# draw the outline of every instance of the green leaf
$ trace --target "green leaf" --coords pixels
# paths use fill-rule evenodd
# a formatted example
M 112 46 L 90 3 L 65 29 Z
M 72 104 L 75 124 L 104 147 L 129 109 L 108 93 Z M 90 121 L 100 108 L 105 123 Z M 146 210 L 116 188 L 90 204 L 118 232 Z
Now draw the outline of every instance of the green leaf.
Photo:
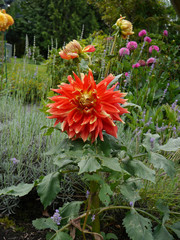
M 8 187 L 1 190 L 0 191 L 0 195 L 10 195 L 17 196 L 21 197 L 28 194 L 32 189 L 34 187 L 34 183 L 31 184 L 21 183 L 16 186 L 13 185 L 13 186 Z
M 102 202 L 103 203 L 107 206 L 108 206 L 110 202 L 110 197 L 108 197 L 113 195 L 113 193 L 109 185 L 105 183 L 106 184 L 103 184 L 99 192 L 99 197 Z
M 136 104 L 130 103 L 129 102 L 125 104 L 125 107 L 131 106 L 135 108 L 138 108 L 140 112 L 141 110 L 142 112 L 142 110 L 141 106 L 140 106 Z
M 45 229 L 49 229 L 48 228 L 56 231 L 57 229 L 58 231 L 58 227 L 54 221 L 50 218 L 38 218 L 40 219 L 33 220 L 32 223 L 35 228 L 39 230 Z
M 123 220 L 123 224 L 129 237 L 133 240 L 154 240 L 152 234 L 152 229 L 151 231 L 152 226 L 151 222 L 149 219 L 145 218 L 135 211 L 135 209 L 131 209 Z
M 49 174 L 43 178 L 42 182 L 39 182 L 41 183 L 37 185 L 37 191 L 41 201 L 45 208 L 52 203 L 52 202 L 56 197 L 57 195 L 60 191 L 60 173 L 56 172 L 54 172 Z
M 117 158 L 107 157 L 100 155 L 96 156 L 101 160 L 102 164 L 102 166 L 103 166 L 115 171 L 121 172 L 123 171 L 121 167 L 120 166 L 119 159 Z
M 61 224 L 62 226 L 66 224 L 67 224 L 67 221 L 68 223 L 70 219 L 73 219 L 79 216 L 79 213 L 80 207 L 83 202 L 81 201 L 75 201 L 68 203 L 64 204 L 62 208 L 59 209 L 61 217 L 62 217 Z
M 154 152 L 158 150 L 159 150 L 159 143 L 158 143 L 160 136 L 158 134 L 154 134 L 149 133 L 145 134 L 143 135 L 145 135 L 145 139 L 143 140 L 143 144 L 142 144 L 146 149 L 148 152 L 152 151 Z M 151 139 L 154 139 L 153 146 L 153 147 L 152 149 Z
M 82 157 L 79 163 L 78 162 L 79 169 L 80 167 L 79 174 L 81 174 L 87 172 L 95 172 L 101 168 L 101 166 L 96 159 L 96 157 L 88 155 L 84 156 L 82 156 Z
M 72 240 L 72 239 L 69 234 L 66 234 L 68 233 L 58 231 L 58 232 L 53 235 L 54 236 L 49 239 L 51 240 Z
M 159 150 L 168 151 L 177 151 L 180 147 L 180 137 L 176 138 L 177 139 L 170 138 L 166 144 L 161 146 L 159 146 Z
M 67 158 L 63 159 L 59 157 L 56 157 L 53 162 L 53 163 L 59 167 L 60 168 L 62 168 L 72 163 L 74 163 L 74 161 L 69 159 L 65 159 Z
M 102 176 L 99 175 L 94 173 L 95 174 L 89 175 L 91 174 L 84 174 L 83 179 L 87 180 L 88 181 L 94 181 L 99 183 L 102 184 L 104 183 L 104 178 L 103 180 Z
M 108 233 L 105 238 L 107 240 L 112 240 L 110 239 L 118 240 L 118 238 L 115 234 L 111 233 Z
M 164 225 L 158 225 L 155 229 L 155 230 L 153 234 L 154 240 L 171 240 L 175 239 L 173 237 L 168 231 L 165 227 Z
M 163 156 L 157 153 L 151 152 L 149 153 L 150 159 L 150 163 L 152 163 L 155 168 L 160 169 L 164 169 L 164 170 L 167 174 L 168 176 L 173 177 L 175 173 L 175 169 L 174 162 L 171 161 L 167 159 Z
M 168 219 L 169 221 L 169 213 L 170 211 L 168 205 L 164 203 L 165 202 L 161 199 L 159 199 L 156 204 L 156 206 L 159 210 L 162 214 L 163 212 L 163 216 L 162 223 L 163 225 Z
M 175 223 L 171 226 L 169 226 L 176 234 L 180 239 L 180 221 Z
M 132 202 L 131 201 L 135 203 L 137 200 L 141 199 L 140 195 L 139 194 L 139 190 L 136 184 L 134 183 L 136 182 L 127 182 L 123 184 L 122 184 L 120 188 L 120 190 L 121 192 L 128 202 Z
M 124 166 L 125 170 L 134 176 L 138 176 L 139 177 L 153 182 L 154 184 L 155 182 L 155 171 L 149 168 L 140 161 L 136 160 L 130 160 L 126 162 L 125 161 Z

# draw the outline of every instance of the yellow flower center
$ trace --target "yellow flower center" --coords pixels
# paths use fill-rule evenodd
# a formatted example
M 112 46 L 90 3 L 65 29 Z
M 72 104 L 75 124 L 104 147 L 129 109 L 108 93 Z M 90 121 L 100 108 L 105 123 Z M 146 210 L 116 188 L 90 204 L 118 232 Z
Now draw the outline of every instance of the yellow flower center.
M 89 108 L 93 106 L 94 106 L 94 105 L 96 101 L 96 100 L 92 94 L 90 93 L 92 92 L 85 92 L 81 94 L 78 99 L 80 107 L 84 108 L 88 107 Z

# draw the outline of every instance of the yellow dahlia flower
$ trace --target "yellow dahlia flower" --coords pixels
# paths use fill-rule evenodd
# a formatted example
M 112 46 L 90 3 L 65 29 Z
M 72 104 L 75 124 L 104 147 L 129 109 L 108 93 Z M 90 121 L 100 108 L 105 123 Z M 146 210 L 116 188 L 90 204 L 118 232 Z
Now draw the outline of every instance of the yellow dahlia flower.
M 0 10 L 0 31 L 6 31 L 9 27 L 10 26 L 14 24 L 14 21 L 12 17 L 8 14 L 7 14 L 5 9 L 1 9 L 3 10 Z
M 133 27 L 131 22 L 127 20 L 124 19 L 126 18 L 121 16 L 118 20 L 117 20 L 115 25 L 118 27 L 119 27 L 121 34 L 122 38 L 125 39 L 130 35 L 134 34 L 133 30 L 132 32 Z

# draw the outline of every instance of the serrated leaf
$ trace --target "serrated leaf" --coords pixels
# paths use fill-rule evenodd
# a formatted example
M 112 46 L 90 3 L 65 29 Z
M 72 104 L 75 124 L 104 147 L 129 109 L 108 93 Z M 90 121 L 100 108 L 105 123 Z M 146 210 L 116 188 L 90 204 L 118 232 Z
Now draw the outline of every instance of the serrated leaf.
M 180 221 L 175 223 L 171 226 L 169 226 L 176 234 L 180 239 Z
M 79 169 L 80 167 L 79 174 L 81 174 L 87 172 L 95 172 L 101 168 L 101 166 L 98 162 L 94 156 L 86 155 L 87 156 L 82 156 L 81 160 L 78 163 Z
M 57 195 L 60 191 L 60 182 L 59 177 L 60 179 L 60 173 L 56 172 L 53 172 L 44 177 L 42 181 L 37 186 L 37 191 L 41 201 L 44 207 L 45 208 L 52 203 L 52 202 L 56 197 Z
M 139 177 L 153 182 L 154 184 L 155 182 L 155 171 L 149 168 L 140 161 L 136 160 L 131 160 L 133 161 L 127 161 L 124 165 L 125 170 L 134 176 L 138 176 Z
M 175 169 L 174 162 L 171 161 L 167 159 L 163 156 L 157 153 L 151 152 L 149 153 L 150 159 L 150 163 L 152 163 L 155 168 L 160 169 L 164 169 L 164 170 L 167 174 L 168 176 L 173 177 L 175 173 Z
M 46 229 L 51 229 L 56 231 L 57 229 L 58 231 L 58 227 L 54 221 L 50 218 L 38 218 L 40 219 L 33 220 L 32 223 L 35 228 L 39 230 Z
M 159 145 L 158 141 L 160 137 L 158 134 L 154 134 L 148 133 L 143 135 L 145 135 L 144 141 L 143 139 L 143 144 L 141 144 L 145 147 L 148 152 L 152 151 L 154 152 L 158 150 L 159 150 Z M 154 139 L 153 144 L 151 142 L 151 139 Z M 152 146 L 153 145 L 153 148 Z
M 151 222 L 149 219 L 145 218 L 133 209 L 126 215 L 126 216 L 123 220 L 123 224 L 129 237 L 133 240 L 154 240 L 153 236 L 152 235 L 152 229 L 151 231 L 152 226 Z
M 102 166 L 103 166 L 115 171 L 121 172 L 123 171 L 121 167 L 120 166 L 119 159 L 117 158 L 107 157 L 100 155 L 96 156 L 100 159 L 102 163 L 101 162 Z
M 176 138 L 177 139 L 170 138 L 166 144 L 161 146 L 159 146 L 159 150 L 168 151 L 177 151 L 180 147 L 180 137 Z
M 113 193 L 109 185 L 105 183 L 106 184 L 103 184 L 99 192 L 99 197 L 102 203 L 103 203 L 107 206 L 109 205 L 110 201 L 110 196 L 114 195 L 113 194 Z
M 58 232 L 53 235 L 54 236 L 49 239 L 51 240 L 72 240 L 72 239 L 69 234 L 66 234 L 68 233 L 58 231 Z
M 75 201 L 68 203 L 64 204 L 64 206 L 59 210 L 60 212 L 61 218 L 62 216 L 61 224 L 62 226 L 66 224 L 67 224 L 67 221 L 68 223 L 70 219 L 74 219 L 74 218 L 78 217 L 81 204 L 84 202 L 81 201 Z
M 8 195 L 17 196 L 21 197 L 26 195 L 31 191 L 34 186 L 34 183 L 31 184 L 21 183 L 16 186 L 13 185 L 13 186 L 8 187 L 1 190 L 0 191 L 0 195 Z
M 134 204 L 137 200 L 141 199 L 140 195 L 139 194 L 139 190 L 134 182 L 130 182 L 128 183 L 129 182 L 122 184 L 120 188 L 120 190 L 121 192 L 128 202 L 134 202 Z
M 154 240 L 171 240 L 175 239 L 173 237 L 168 231 L 165 227 L 164 225 L 158 225 L 155 229 L 155 230 L 153 234 Z

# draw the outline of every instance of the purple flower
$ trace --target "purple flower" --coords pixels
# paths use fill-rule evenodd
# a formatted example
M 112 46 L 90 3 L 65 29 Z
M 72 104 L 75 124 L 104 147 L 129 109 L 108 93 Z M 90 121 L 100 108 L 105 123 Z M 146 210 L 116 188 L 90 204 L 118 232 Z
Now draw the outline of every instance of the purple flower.
M 10 161 L 12 161 L 15 166 L 17 164 L 21 161 L 16 159 L 16 158 L 11 158 Z
M 92 215 L 91 219 L 92 221 L 92 223 L 95 219 L 95 215 Z
M 121 48 L 119 51 L 119 55 L 122 56 L 129 55 L 130 53 L 129 49 L 124 47 L 125 48 Z
M 153 45 L 149 47 L 149 51 L 151 54 L 153 50 L 154 50 L 158 52 L 159 52 L 159 47 L 155 45 Z
M 151 148 L 152 150 L 154 146 L 154 144 L 155 138 L 150 138 Z
M 134 205 L 134 204 L 131 200 L 130 203 L 129 203 L 132 208 Z
M 127 43 L 126 47 L 130 50 L 135 50 L 138 46 L 137 42 L 133 41 L 131 41 Z
M 163 35 L 167 37 L 168 36 L 168 32 L 169 31 L 165 30 L 163 31 Z
M 144 39 L 144 42 L 146 42 L 150 43 L 152 40 L 150 37 L 146 36 Z
M 87 200 L 88 198 L 90 194 L 90 193 L 87 189 L 86 196 Z
M 138 34 L 139 37 L 142 37 L 147 34 L 147 31 L 143 29 L 144 30 L 141 30 Z
M 149 66 L 156 62 L 156 59 L 152 57 L 148 59 L 146 63 L 148 67 Z
M 59 213 L 59 211 L 60 210 L 56 209 L 54 215 L 50 218 L 58 225 L 60 225 L 60 222 L 62 218 Z

